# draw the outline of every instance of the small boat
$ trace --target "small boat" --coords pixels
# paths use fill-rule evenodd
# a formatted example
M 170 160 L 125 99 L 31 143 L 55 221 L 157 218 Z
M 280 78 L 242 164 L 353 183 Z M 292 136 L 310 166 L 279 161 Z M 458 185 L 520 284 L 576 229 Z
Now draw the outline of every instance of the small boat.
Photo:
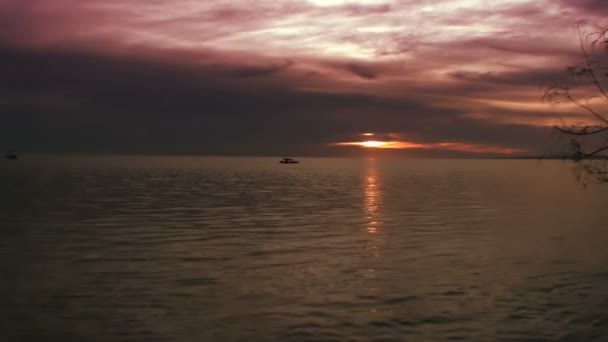
M 15 160 L 19 159 L 18 158 L 18 157 L 15 151 L 10 151 L 6 153 L 5 156 L 6 159 Z
M 284 158 L 278 163 L 285 164 L 296 164 L 300 163 L 298 161 L 291 158 Z

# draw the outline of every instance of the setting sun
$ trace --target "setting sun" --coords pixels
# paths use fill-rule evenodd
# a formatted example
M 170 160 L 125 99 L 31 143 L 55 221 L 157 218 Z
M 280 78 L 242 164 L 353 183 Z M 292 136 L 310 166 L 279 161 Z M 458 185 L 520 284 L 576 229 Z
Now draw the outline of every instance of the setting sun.
M 397 141 L 389 141 L 367 140 L 369 141 L 349 142 L 344 142 L 336 143 L 333 145 L 346 146 L 358 146 L 368 148 L 396 149 L 411 148 L 417 147 L 418 145 L 410 143 Z
M 361 143 L 361 146 L 373 148 L 382 147 L 387 144 L 387 142 L 379 141 L 366 141 Z
M 436 142 L 420 143 L 404 141 L 387 141 L 367 140 L 369 141 L 349 142 L 345 142 L 333 143 L 333 145 L 342 146 L 358 146 L 366 148 L 393 149 L 435 149 L 451 151 L 458 151 L 474 153 L 510 154 L 527 152 L 526 150 L 492 145 L 469 144 L 460 142 Z

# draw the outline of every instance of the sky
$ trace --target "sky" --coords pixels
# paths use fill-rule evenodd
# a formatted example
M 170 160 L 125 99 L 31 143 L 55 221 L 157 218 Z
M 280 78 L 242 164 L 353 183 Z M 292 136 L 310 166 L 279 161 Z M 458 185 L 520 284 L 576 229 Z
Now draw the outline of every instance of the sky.
M 571 80 L 564 68 L 580 60 L 576 22 L 601 23 L 608 12 L 608 2 L 601 0 L 351 0 L 85 0 L 0 0 L 0 146 L 34 152 L 204 154 L 216 155 L 349 156 L 376 150 L 403 156 L 500 156 L 548 154 L 561 144 L 551 125 L 586 120 L 586 114 L 570 105 L 553 106 L 542 102 L 542 84 Z

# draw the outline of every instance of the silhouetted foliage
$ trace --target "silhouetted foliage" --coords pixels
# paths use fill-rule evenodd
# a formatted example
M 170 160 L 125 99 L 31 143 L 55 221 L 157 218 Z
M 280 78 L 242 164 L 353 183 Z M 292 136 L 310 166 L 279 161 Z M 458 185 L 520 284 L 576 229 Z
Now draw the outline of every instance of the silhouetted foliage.
M 603 82 L 608 76 L 608 64 L 602 61 L 602 51 L 604 55 L 604 60 L 608 50 L 608 27 L 595 26 L 590 33 L 585 33 L 578 24 L 577 29 L 582 57 L 582 61 L 577 65 L 567 67 L 568 72 L 576 79 L 588 81 L 585 83 L 591 86 L 594 95 L 575 95 L 568 85 L 557 83 L 547 85 L 542 99 L 556 104 L 563 103 L 571 103 L 590 114 L 588 121 L 572 124 L 556 125 L 555 129 L 560 133 L 570 138 L 570 148 L 571 156 L 577 164 L 579 171 L 583 171 L 584 175 L 590 176 L 592 180 L 608 183 L 608 125 L 608 116 L 601 110 L 608 108 L 608 97 L 607 88 Z

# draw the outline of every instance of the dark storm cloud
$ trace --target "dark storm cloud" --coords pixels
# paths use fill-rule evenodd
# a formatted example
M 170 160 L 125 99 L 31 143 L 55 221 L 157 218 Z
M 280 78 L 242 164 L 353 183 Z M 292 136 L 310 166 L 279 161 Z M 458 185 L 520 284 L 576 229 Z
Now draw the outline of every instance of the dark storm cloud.
M 375 72 L 363 66 L 356 64 L 351 64 L 346 64 L 345 68 L 354 74 L 362 78 L 369 79 L 376 79 L 378 76 Z
M 549 84 L 552 82 L 558 82 L 561 80 L 570 79 L 565 66 L 558 66 L 552 69 L 524 70 L 517 72 L 479 72 L 462 70 L 450 72 L 448 75 L 458 80 L 476 84 L 487 89 L 487 83 L 492 83 L 498 85 L 525 86 L 536 85 L 540 87 L 544 84 Z M 497 89 L 490 88 L 489 91 L 493 91 Z
M 254 66 L 242 67 L 232 70 L 231 74 L 237 77 L 247 78 L 252 77 L 263 77 L 270 76 L 279 72 L 289 67 L 295 63 L 291 59 L 281 64 L 276 65 L 260 66 Z
M 412 131 L 411 138 L 421 141 L 463 141 L 499 144 L 509 143 L 521 146 L 535 142 L 538 129 L 526 126 L 506 126 L 487 121 L 462 118 L 465 111 L 437 109 L 422 101 L 406 96 L 396 99 L 352 93 L 333 94 L 298 90 L 288 77 L 277 77 L 265 84 L 233 83 L 225 79 L 225 70 L 219 72 L 211 66 L 182 66 L 156 61 L 143 61 L 134 57 L 105 57 L 85 54 L 4 48 L 0 56 L 1 65 L 6 66 L 2 72 L 6 80 L 0 87 L 5 122 L 10 122 L 3 129 L 3 136 L 12 136 L 19 144 L 33 149 L 96 150 L 115 152 L 224 153 L 278 154 L 291 150 L 322 155 L 324 145 L 361 131 Z
M 577 14 L 587 16 L 587 18 L 592 17 L 600 16 L 604 15 L 608 13 L 608 2 L 601 0 L 559 0 L 559 3 L 566 9 L 573 10 Z M 584 17 L 580 19 L 585 19 Z

